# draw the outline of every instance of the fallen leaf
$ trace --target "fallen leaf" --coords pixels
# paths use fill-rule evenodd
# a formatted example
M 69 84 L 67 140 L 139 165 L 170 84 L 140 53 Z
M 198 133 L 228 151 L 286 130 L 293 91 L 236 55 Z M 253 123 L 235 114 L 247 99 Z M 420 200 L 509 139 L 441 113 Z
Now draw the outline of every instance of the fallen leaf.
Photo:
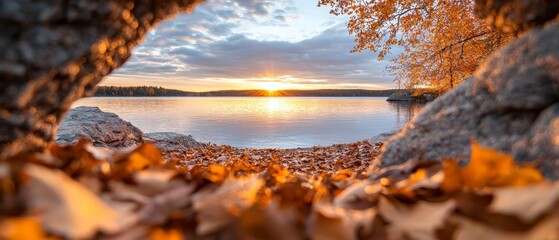
M 166 192 L 160 194 L 152 198 L 150 202 L 140 211 L 139 216 L 141 222 L 155 224 L 163 224 L 169 217 L 172 214 L 173 210 L 186 207 L 191 201 L 191 195 L 195 188 L 195 185 L 187 185 L 185 182 L 183 186 L 170 189 Z
M 462 171 L 462 179 L 464 187 L 471 188 L 479 188 L 487 186 L 507 186 L 509 182 L 513 179 L 516 169 L 516 165 L 512 157 L 512 156 L 478 145 L 476 141 L 472 140 L 471 155 L 470 162 Z
M 180 240 L 184 239 L 180 231 L 176 229 L 171 229 L 167 230 L 160 228 L 156 228 L 151 231 L 150 236 L 150 240 Z
M 336 206 L 349 209 L 360 210 L 366 209 L 374 206 L 377 204 L 379 195 L 382 189 L 382 185 L 379 183 L 372 183 L 368 180 L 363 180 L 353 184 L 347 188 L 341 193 L 334 198 L 333 203 Z
M 391 239 L 403 239 L 406 237 L 413 239 L 436 239 L 435 234 L 435 230 L 442 227 L 448 216 L 453 213 L 456 204 L 453 200 L 449 200 L 439 203 L 419 202 L 410 206 L 399 203 L 393 202 L 384 197 L 379 198 L 378 212 L 383 218 L 390 223 L 388 231 Z
M 177 175 L 177 171 L 170 169 L 151 168 L 133 173 L 133 178 L 134 182 L 138 185 L 138 188 L 142 189 L 144 193 L 150 193 L 150 195 L 154 195 L 176 186 L 176 184 L 171 184 L 171 179 Z
M 9 240 L 42 240 L 47 239 L 44 232 L 36 218 L 30 217 L 19 217 L 17 218 L 11 218 L 0 221 L 0 239 Z
M 208 169 L 204 177 L 209 180 L 215 183 L 219 183 L 224 181 L 227 177 L 228 175 L 228 171 L 223 166 L 214 164 L 211 164 L 208 168 Z
M 442 164 L 443 164 L 443 170 L 444 176 L 443 180 L 441 184 L 441 189 L 444 191 L 448 192 L 452 192 L 457 191 L 461 189 L 463 185 L 462 180 L 462 172 L 457 162 L 453 160 L 444 160 Z
M 264 181 L 257 175 L 253 175 L 249 177 L 236 179 L 227 179 L 216 189 L 212 189 L 200 191 L 192 196 L 193 206 L 194 210 L 198 213 L 198 219 L 199 223 L 196 228 L 196 233 L 200 235 L 205 235 L 213 232 L 229 224 L 239 215 L 241 211 L 253 206 L 256 201 L 256 194 L 264 185 Z
M 443 163 L 444 178 L 441 189 L 450 192 L 459 190 L 463 187 L 473 189 L 487 187 L 525 186 L 545 181 L 540 172 L 532 166 L 517 166 L 511 155 L 499 152 L 493 149 L 478 145 L 476 141 L 472 140 L 472 144 L 471 157 L 470 161 L 466 167 L 462 169 L 459 168 L 456 162 L 446 159 Z
M 536 219 L 543 214 L 551 211 L 557 204 L 559 197 L 559 184 L 557 183 L 552 185 L 545 183 L 529 186 L 522 188 L 503 188 L 495 189 L 493 194 L 494 198 L 489 208 L 492 211 L 498 213 L 516 216 L 527 223 L 531 223 Z
M 107 233 L 115 233 L 129 226 L 135 221 L 134 217 L 122 214 L 110 208 L 98 198 L 95 194 L 72 179 L 62 172 L 31 164 L 27 164 L 22 171 L 31 179 L 23 187 L 26 202 L 28 206 L 41 212 L 40 219 L 41 224 L 46 229 L 53 232 L 72 239 L 85 238 L 91 238 L 96 232 L 100 230 Z
M 119 153 L 121 157 L 117 157 L 113 162 L 112 160 L 110 168 L 111 172 L 111 176 L 114 178 L 124 178 L 129 176 L 133 174 L 134 172 L 146 169 L 153 166 L 157 166 L 162 164 L 162 160 L 161 151 L 155 147 L 152 143 L 144 143 L 130 152 L 126 151 Z
M 456 240 L 490 239 L 491 240 L 554 240 L 559 239 L 559 218 L 555 215 L 543 220 L 540 224 L 538 224 L 528 231 L 524 232 L 511 232 L 502 230 L 485 224 L 481 222 L 477 222 L 463 217 L 452 217 L 449 221 L 456 222 L 459 226 L 454 235 Z
M 283 207 L 276 201 L 272 201 L 271 203 L 263 207 L 257 206 L 253 206 L 242 213 L 236 225 L 238 235 L 238 239 L 261 239 L 274 240 L 291 239 L 295 240 L 300 239 L 304 239 L 304 232 L 299 225 L 298 219 L 300 214 L 297 209 L 291 206 Z
M 341 239 L 345 239 L 349 240 L 354 239 L 358 239 L 358 231 L 365 235 L 371 235 L 372 230 L 370 227 L 375 219 L 376 215 L 376 210 L 372 208 L 357 211 L 338 207 L 332 204 L 324 194 L 325 193 L 318 193 L 313 205 L 313 211 L 310 217 L 311 222 L 308 230 L 311 239 L 322 240 L 333 239 L 331 240 Z

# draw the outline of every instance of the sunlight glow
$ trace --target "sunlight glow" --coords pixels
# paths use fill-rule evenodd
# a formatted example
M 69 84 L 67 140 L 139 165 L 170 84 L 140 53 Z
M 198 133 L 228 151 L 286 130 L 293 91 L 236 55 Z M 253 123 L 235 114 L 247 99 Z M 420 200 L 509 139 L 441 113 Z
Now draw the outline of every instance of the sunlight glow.
M 262 82 L 258 85 L 264 90 L 267 90 L 269 92 L 273 92 L 279 90 L 279 86 L 278 82 Z
M 268 101 L 267 108 L 269 112 L 275 112 L 279 110 L 280 108 L 280 104 L 278 99 L 274 98 L 270 98 Z

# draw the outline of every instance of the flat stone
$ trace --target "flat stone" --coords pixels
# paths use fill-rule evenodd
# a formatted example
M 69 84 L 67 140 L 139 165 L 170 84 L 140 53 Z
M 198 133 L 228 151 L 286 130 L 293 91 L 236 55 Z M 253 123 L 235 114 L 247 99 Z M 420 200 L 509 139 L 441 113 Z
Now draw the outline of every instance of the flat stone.
M 178 151 L 182 152 L 192 148 L 201 148 L 205 145 L 199 142 L 194 139 L 189 135 L 185 135 L 177 133 L 169 132 L 153 132 L 151 133 L 146 133 L 144 136 L 144 141 L 151 142 L 155 143 L 158 148 L 165 152 Z

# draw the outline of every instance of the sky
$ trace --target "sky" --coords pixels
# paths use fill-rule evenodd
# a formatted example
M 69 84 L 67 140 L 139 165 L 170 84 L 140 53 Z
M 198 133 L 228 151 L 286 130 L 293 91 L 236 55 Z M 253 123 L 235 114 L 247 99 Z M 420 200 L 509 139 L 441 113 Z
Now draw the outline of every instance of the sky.
M 104 79 L 101 85 L 131 86 L 158 86 L 189 91 L 199 91 L 255 89 L 279 90 L 284 89 L 372 89 L 395 88 L 394 79 L 386 70 L 387 61 L 378 61 L 374 52 L 349 53 L 355 44 L 346 27 L 348 16 L 336 16 L 329 14 L 329 7 L 317 7 L 317 0 L 210 0 L 199 6 L 190 14 L 182 14 L 161 24 L 149 32 L 144 42 L 135 49 L 131 58 L 120 68 Z

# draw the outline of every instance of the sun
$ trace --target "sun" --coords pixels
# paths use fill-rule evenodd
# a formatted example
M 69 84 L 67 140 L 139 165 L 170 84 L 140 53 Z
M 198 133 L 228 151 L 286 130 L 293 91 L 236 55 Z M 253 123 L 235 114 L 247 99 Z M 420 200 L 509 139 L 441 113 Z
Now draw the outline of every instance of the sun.
M 267 82 L 262 82 L 260 83 L 260 87 L 264 90 L 268 91 L 269 92 L 274 92 L 278 90 L 279 90 L 279 86 L 278 82 L 273 82 L 269 81 Z

